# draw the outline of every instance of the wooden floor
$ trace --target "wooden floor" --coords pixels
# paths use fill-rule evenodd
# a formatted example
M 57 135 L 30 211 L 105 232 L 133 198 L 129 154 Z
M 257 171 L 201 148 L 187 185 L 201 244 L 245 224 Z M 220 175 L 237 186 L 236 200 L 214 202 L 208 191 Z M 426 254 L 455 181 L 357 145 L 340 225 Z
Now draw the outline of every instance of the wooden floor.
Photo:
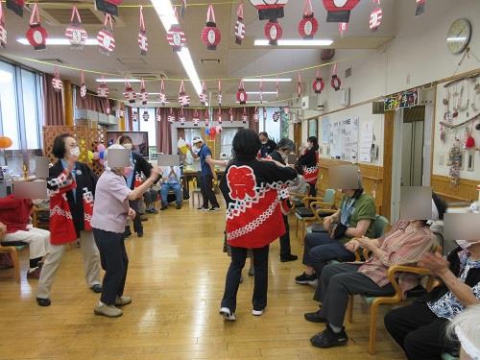
M 73 247 L 66 254 L 53 287 L 52 306 L 45 308 L 37 306 L 35 300 L 36 282 L 25 280 L 25 272 L 28 265 L 28 250 L 22 253 L 22 284 L 14 283 L 12 270 L 0 270 L 0 359 L 184 359 L 224 359 L 228 358 L 267 359 L 404 359 L 402 353 L 383 329 L 382 316 L 379 321 L 378 352 L 374 358 L 367 353 L 368 329 L 368 314 L 362 312 L 356 300 L 354 323 L 345 325 L 350 339 L 347 346 L 324 350 L 311 347 L 309 337 L 324 329 L 324 325 L 305 322 L 303 313 L 317 310 L 317 304 L 312 300 L 313 288 L 294 284 L 294 279 L 303 269 L 300 261 L 285 263 L 279 262 L 279 246 L 277 241 L 271 246 L 268 309 L 262 317 L 253 317 L 250 313 L 253 280 L 244 269 L 245 282 L 241 285 L 238 297 L 237 322 L 225 323 L 218 313 L 229 258 L 222 251 L 225 212 L 209 213 L 199 212 L 186 203 L 180 211 L 173 207 L 156 215 L 148 215 L 143 238 L 131 237 L 127 242 L 130 264 L 125 293 L 133 297 L 133 303 L 125 307 L 123 316 L 116 319 L 94 316 L 93 309 L 100 296 L 90 291 L 84 281 L 80 249 Z M 291 220 L 293 253 L 301 256 L 302 250 L 295 236 L 294 220 Z

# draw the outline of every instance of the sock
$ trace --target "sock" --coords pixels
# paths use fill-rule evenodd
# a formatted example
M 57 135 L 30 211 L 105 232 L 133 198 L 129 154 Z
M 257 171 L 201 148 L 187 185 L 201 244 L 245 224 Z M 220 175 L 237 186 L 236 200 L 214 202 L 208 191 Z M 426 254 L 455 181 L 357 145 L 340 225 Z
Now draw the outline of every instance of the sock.
M 42 257 L 37 257 L 39 258 L 31 259 L 30 260 L 30 269 L 34 269 L 38 267 L 38 263 L 41 261 Z
M 342 331 L 342 327 L 338 327 L 331 324 L 329 324 L 329 326 L 332 330 L 333 332 L 337 334 L 341 332 Z

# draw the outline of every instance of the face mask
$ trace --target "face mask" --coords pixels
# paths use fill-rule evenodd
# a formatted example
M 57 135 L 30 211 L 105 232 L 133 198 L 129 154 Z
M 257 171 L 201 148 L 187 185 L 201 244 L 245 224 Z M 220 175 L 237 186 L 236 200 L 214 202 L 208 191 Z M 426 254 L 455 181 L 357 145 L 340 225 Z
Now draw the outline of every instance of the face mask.
M 70 155 L 75 157 L 79 157 L 80 155 L 80 150 L 78 146 L 76 147 L 75 147 L 71 149 L 70 150 Z
M 267 141 L 261 141 L 262 146 L 263 145 L 267 144 Z
M 123 174 L 125 177 L 129 177 L 132 173 L 133 172 L 133 168 L 130 166 L 126 167 L 124 167 L 123 170 Z
M 134 145 L 130 143 L 126 143 L 122 145 L 124 148 L 128 150 L 132 150 L 133 146 Z

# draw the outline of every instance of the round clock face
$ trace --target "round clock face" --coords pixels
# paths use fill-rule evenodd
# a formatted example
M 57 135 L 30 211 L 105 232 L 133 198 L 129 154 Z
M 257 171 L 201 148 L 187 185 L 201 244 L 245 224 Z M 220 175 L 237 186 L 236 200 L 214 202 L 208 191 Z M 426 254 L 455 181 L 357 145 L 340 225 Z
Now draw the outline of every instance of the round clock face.
M 448 31 L 447 38 L 447 47 L 453 54 L 457 54 L 463 52 L 467 47 L 469 43 L 471 38 L 472 30 L 471 23 L 466 19 L 456 19 L 451 25 Z

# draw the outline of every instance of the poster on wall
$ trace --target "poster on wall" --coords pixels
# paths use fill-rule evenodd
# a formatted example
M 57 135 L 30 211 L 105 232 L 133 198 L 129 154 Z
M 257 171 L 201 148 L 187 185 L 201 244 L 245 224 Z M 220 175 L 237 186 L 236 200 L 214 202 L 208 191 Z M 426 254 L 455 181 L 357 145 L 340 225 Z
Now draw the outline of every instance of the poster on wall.
M 317 119 L 310 119 L 308 123 L 308 136 L 310 137 L 312 136 L 317 137 L 318 126 L 317 123 Z
M 331 132 L 331 123 L 329 118 L 325 117 L 321 120 L 322 128 L 322 143 L 327 145 L 330 144 Z
M 372 160 L 371 152 L 373 141 L 373 121 L 364 121 L 361 125 L 360 137 L 359 146 L 359 162 L 366 162 L 370 163 Z
M 358 145 L 359 121 L 358 117 L 353 119 L 349 119 L 333 122 L 331 134 L 331 145 L 332 143 L 331 155 L 333 158 L 356 163 L 358 158 Z

